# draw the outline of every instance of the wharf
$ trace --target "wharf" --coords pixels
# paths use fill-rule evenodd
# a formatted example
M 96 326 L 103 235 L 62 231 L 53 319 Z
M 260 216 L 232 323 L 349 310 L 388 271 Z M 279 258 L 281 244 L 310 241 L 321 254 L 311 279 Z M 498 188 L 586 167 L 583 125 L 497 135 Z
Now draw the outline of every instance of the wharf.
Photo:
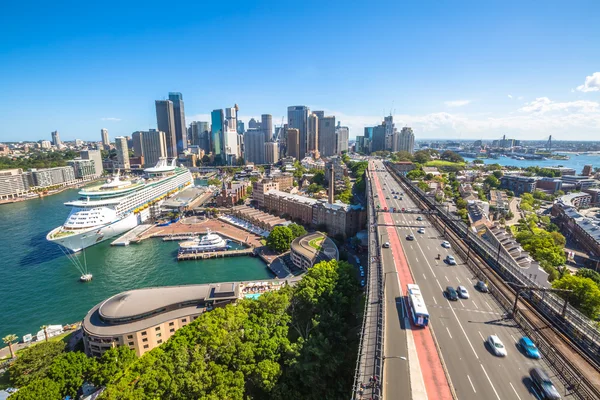
M 177 259 L 178 261 L 189 260 L 206 259 L 223 257 L 240 256 L 245 256 L 252 255 L 254 251 L 253 247 L 248 249 L 234 250 L 229 250 L 210 252 L 186 253 L 178 253 Z
M 143 224 L 137 226 L 120 237 L 111 243 L 112 246 L 126 246 L 130 244 L 130 242 L 142 235 L 145 232 L 150 229 L 154 225 L 147 224 Z

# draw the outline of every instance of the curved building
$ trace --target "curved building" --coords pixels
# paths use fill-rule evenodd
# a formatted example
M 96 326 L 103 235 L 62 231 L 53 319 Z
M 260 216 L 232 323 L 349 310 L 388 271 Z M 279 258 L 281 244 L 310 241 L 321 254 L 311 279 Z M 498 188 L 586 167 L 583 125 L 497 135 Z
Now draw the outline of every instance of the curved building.
M 330 238 L 319 232 L 315 233 L 311 233 L 294 239 L 291 245 L 291 259 L 295 266 L 300 269 L 307 270 L 320 261 L 339 260 L 339 252 L 336 245 Z
M 225 283 L 150 288 L 127 291 L 115 295 L 93 307 L 85 317 L 82 324 L 84 345 L 86 354 L 99 357 L 107 350 L 113 347 L 125 345 L 136 351 L 137 355 L 140 356 L 166 341 L 178 329 L 192 322 L 203 312 L 232 302 L 239 298 L 240 292 L 238 283 L 231 282 Z

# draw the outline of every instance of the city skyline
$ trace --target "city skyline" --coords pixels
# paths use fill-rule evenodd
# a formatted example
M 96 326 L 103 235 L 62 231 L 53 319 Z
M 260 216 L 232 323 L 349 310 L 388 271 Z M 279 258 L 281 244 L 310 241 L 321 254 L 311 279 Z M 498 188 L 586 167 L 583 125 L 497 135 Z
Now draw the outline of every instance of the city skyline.
M 553 2 L 541 9 L 534 4 L 505 1 L 502 5 L 480 4 L 409 5 L 386 2 L 375 7 L 334 3 L 319 4 L 319 18 L 305 10 L 299 10 L 278 2 L 232 3 L 226 30 L 218 6 L 186 3 L 187 11 L 200 17 L 175 24 L 160 32 L 148 29 L 146 21 L 158 18 L 167 22 L 176 11 L 152 6 L 140 8 L 130 4 L 114 14 L 109 6 L 89 13 L 84 8 L 38 6 L 41 12 L 31 16 L 23 5 L 11 2 L 3 11 L 0 28 L 5 37 L 14 38 L 0 44 L 0 82 L 2 86 L 0 142 L 48 138 L 48 132 L 59 130 L 62 140 L 97 140 L 97 131 L 106 127 L 113 138 L 157 128 L 153 100 L 167 100 L 169 91 L 181 92 L 185 97 L 187 127 L 194 120 L 209 121 L 210 111 L 239 103 L 241 121 L 261 120 L 261 114 L 270 113 L 274 124 L 279 125 L 289 105 L 305 105 L 312 110 L 322 110 L 348 126 L 350 139 L 362 134 L 364 127 L 379 125 L 386 115 L 393 114 L 398 127 L 411 126 L 418 139 L 451 137 L 458 139 L 494 139 L 504 134 L 522 139 L 541 140 L 552 134 L 556 140 L 583 140 L 600 134 L 600 56 L 593 50 L 598 31 L 594 17 L 599 4 L 584 0 L 576 5 Z M 203 55 L 218 52 L 230 42 L 236 42 L 236 56 L 242 63 L 202 63 Z M 176 74 L 162 67 L 161 63 L 139 63 L 161 54 L 180 60 Z M 332 18 L 353 28 L 339 29 L 325 22 Z M 401 16 L 403 23 L 402 35 L 390 29 Z M 271 51 L 255 58 L 256 42 Z M 294 42 L 293 52 L 282 57 L 282 50 Z M 293 53 L 312 55 L 297 59 Z M 302 41 L 296 41 L 299 30 L 304 36 Z

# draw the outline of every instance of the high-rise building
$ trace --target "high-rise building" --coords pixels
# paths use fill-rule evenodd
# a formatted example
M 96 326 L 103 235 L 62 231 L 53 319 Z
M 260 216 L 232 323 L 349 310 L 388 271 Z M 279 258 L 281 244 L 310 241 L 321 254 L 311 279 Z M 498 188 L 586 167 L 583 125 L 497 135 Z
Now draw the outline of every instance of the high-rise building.
M 129 156 L 129 151 L 127 143 L 127 137 L 115 137 L 115 145 L 117 152 L 117 167 L 124 169 L 130 169 Z
M 261 128 L 260 123 L 259 123 L 253 118 L 251 118 L 248 123 L 248 129 L 259 129 Z
M 385 126 L 384 124 L 373 127 L 372 133 L 371 148 L 371 152 L 380 151 L 385 150 L 385 143 L 386 133 Z
M 299 145 L 298 154 L 300 159 L 306 155 L 308 147 L 308 136 L 307 138 L 308 124 L 309 108 L 305 106 L 288 106 L 288 128 L 293 128 L 298 130 L 299 137 L 298 139 Z
M 243 121 L 239 120 L 237 122 L 237 133 L 241 135 L 243 135 L 245 131 L 245 123 Z
M 52 141 L 52 145 L 56 146 L 57 147 L 61 147 L 62 145 L 62 143 L 60 139 L 59 133 L 58 131 L 55 131 L 51 132 Z
M 175 124 L 175 120 L 173 102 L 169 100 L 156 100 L 155 103 L 156 107 L 157 125 L 157 130 L 165 133 L 167 152 L 167 158 L 177 158 L 177 150 L 176 131 Z
M 318 116 L 325 113 L 321 111 L 317 112 L 313 112 L 319 117 L 319 134 L 318 141 L 319 143 L 318 148 L 321 156 L 328 157 L 333 156 L 336 152 L 336 147 L 337 141 L 336 137 L 335 116 Z
M 348 151 L 349 133 L 349 127 L 340 126 L 338 121 L 338 125 L 335 130 L 336 136 L 336 154 L 340 154 Z
M 176 142 L 177 154 L 182 153 L 186 149 L 188 145 L 188 141 L 186 125 L 185 119 L 184 104 L 182 94 L 178 92 L 169 92 L 169 99 L 173 104 L 174 122 Z
M 414 134 L 412 128 L 408 127 L 403 127 L 399 135 L 399 142 L 398 151 L 406 151 L 412 154 L 414 153 Z
M 268 142 L 264 144 L 265 159 L 265 163 L 268 164 L 276 164 L 279 160 L 279 148 L 277 143 L 275 142 Z
M 582 172 L 582 175 L 585 176 L 591 176 L 592 174 L 593 169 L 592 165 L 584 165 Z
M 50 141 L 45 140 L 41 140 L 39 141 L 41 149 L 47 149 L 51 148 L 52 144 Z
M 385 150 L 392 151 L 397 151 L 399 137 L 398 139 L 397 132 L 394 124 L 392 115 L 384 117 L 383 125 L 385 126 Z
M 265 147 L 264 134 L 261 130 L 248 130 L 244 135 L 243 142 L 244 140 L 244 158 L 246 162 L 251 162 L 255 164 L 265 164 L 265 156 L 264 151 Z
M 308 119 L 307 132 L 307 152 L 313 152 L 318 150 L 319 136 L 319 121 L 318 116 L 313 113 L 309 115 Z
M 223 132 L 224 120 L 224 113 L 222 109 L 218 109 L 211 112 L 211 131 L 212 147 L 212 151 L 215 156 L 215 164 L 223 164 L 226 160 L 223 146 L 224 144 Z
M 226 164 L 231 165 L 236 163 L 237 158 L 241 156 L 239 149 L 240 149 L 237 131 L 237 114 L 238 108 L 236 104 L 235 107 L 225 109 L 225 121 L 223 130 L 224 134 L 224 143 L 223 147 L 225 152 L 226 160 Z
M 164 132 L 152 129 L 148 131 L 140 132 L 142 137 L 142 147 L 144 167 L 151 167 L 156 165 L 160 158 L 167 157 L 166 136 Z
M 287 128 L 287 156 L 296 158 L 297 160 L 301 160 L 300 153 L 300 141 L 299 143 L 300 137 L 299 130 L 296 128 Z
M 101 129 L 101 134 L 102 144 L 104 149 L 107 150 L 110 148 L 110 143 L 108 133 L 108 129 L 104 128 Z
M 95 176 L 98 177 L 102 175 L 104 171 L 103 169 L 101 151 L 99 150 L 82 150 L 80 154 L 81 159 L 93 161 L 95 170 Z
M 261 128 L 264 134 L 265 139 L 265 142 L 269 142 L 273 140 L 273 130 L 272 115 L 268 114 L 263 114 L 261 117 Z
M 191 130 L 191 137 L 192 145 L 199 146 L 207 154 L 212 151 L 210 130 L 209 127 L 209 123 L 204 121 L 193 121 L 190 126 Z
M 324 111 L 313 111 L 312 113 L 316 115 L 319 119 L 319 120 L 325 117 Z
M 365 146 L 365 137 L 363 136 L 356 136 L 355 149 L 354 151 L 357 153 L 366 153 Z
M 134 156 L 137 157 L 144 157 L 143 148 L 143 132 L 141 131 L 137 131 L 132 134 L 133 146 Z

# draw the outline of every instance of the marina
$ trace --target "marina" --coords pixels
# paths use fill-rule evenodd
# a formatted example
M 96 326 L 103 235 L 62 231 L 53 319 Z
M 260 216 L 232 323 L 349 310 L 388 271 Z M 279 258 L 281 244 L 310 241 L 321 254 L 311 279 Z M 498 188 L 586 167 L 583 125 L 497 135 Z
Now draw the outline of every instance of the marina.
M 177 261 L 207 259 L 223 257 L 248 256 L 253 254 L 254 250 L 250 248 L 246 249 L 236 250 L 208 251 L 210 252 L 190 252 L 184 253 L 180 252 L 177 256 Z

